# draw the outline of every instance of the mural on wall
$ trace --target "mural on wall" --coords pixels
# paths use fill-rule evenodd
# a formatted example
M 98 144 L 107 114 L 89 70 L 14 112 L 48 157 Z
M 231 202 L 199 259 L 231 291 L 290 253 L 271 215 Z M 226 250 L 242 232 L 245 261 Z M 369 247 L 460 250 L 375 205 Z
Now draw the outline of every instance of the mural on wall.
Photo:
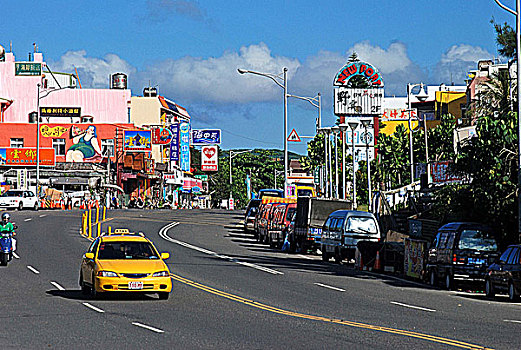
M 96 126 L 90 124 L 84 131 L 78 126 L 72 125 L 70 129 L 70 134 L 69 136 L 73 143 L 74 144 L 68 148 L 66 155 L 66 162 L 83 162 L 96 156 L 101 156 L 102 153 L 99 140 L 98 140 L 96 132 Z
M 150 130 L 124 130 L 124 150 L 129 151 L 152 151 L 151 145 L 152 135 Z

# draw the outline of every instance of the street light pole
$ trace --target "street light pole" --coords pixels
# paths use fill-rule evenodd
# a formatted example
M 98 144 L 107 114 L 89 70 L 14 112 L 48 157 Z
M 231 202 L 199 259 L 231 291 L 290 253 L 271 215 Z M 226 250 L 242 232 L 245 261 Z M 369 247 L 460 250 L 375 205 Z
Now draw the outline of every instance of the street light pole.
M 517 75 L 517 96 L 518 108 L 517 112 L 518 122 L 518 183 L 517 191 L 518 195 L 518 230 L 519 238 L 521 241 L 521 116 L 521 91 L 520 87 L 521 79 L 521 71 L 520 67 L 521 55 L 521 0 L 516 0 L 516 11 L 509 8 L 502 4 L 499 0 L 494 0 L 498 5 L 505 10 L 516 16 L 516 37 Z
M 414 181 L 414 170 L 413 139 L 412 131 L 411 112 L 412 112 L 410 100 L 410 94 L 411 84 L 407 84 L 407 89 L 408 119 L 409 137 L 409 143 L 410 173 L 411 185 Z
M 356 210 L 357 206 L 356 191 L 356 182 L 355 161 L 355 145 L 354 132 L 358 125 L 358 123 L 356 122 L 349 122 L 348 124 L 351 129 L 352 133 L 352 183 L 353 189 L 352 210 Z
M 346 150 L 346 131 L 348 127 L 348 125 L 344 124 L 340 124 L 339 126 L 341 131 L 342 139 L 342 180 L 343 188 L 342 199 L 346 199 L 347 192 L 346 189 L 346 166 L 345 162 L 346 158 L 345 156 Z
M 371 121 L 366 119 L 361 121 L 365 129 L 365 134 L 366 154 L 367 170 L 368 192 L 368 211 L 371 212 L 372 203 L 372 199 L 371 178 L 370 162 L 369 155 L 369 135 L 367 130 L 370 125 L 371 127 Z
M 283 100 L 284 104 L 284 192 L 286 196 L 287 188 L 288 165 L 287 134 L 287 99 L 288 95 L 287 90 L 287 68 L 284 66 L 282 76 L 269 73 L 263 73 L 249 70 L 241 69 L 237 69 L 238 73 L 242 74 L 246 74 L 246 73 L 263 76 L 268 78 L 275 82 L 279 86 L 283 89 L 284 96 Z
M 335 155 L 335 198 L 338 199 L 339 197 L 339 183 L 338 164 L 338 150 L 337 144 L 338 138 L 337 136 L 340 131 L 340 130 L 339 126 L 333 126 L 332 129 L 334 139 Z

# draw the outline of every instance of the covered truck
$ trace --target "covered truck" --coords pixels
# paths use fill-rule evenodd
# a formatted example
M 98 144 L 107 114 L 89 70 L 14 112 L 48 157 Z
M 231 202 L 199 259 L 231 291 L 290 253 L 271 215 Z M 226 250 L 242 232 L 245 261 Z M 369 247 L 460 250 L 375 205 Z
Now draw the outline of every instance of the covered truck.
M 301 197 L 297 199 L 297 204 L 295 220 L 292 230 L 289 235 L 290 249 L 305 252 L 309 250 L 313 251 L 320 247 L 320 240 L 322 228 L 326 220 L 331 213 L 337 210 L 344 209 L 350 210 L 352 206 L 351 202 L 345 200 L 308 197 Z

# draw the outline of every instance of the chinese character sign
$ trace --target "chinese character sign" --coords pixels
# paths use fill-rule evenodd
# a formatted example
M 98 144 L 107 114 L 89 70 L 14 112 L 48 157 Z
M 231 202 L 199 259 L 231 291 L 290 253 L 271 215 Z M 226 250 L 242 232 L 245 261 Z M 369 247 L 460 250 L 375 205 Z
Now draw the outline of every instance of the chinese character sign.
M 211 145 L 213 146 L 203 146 L 201 152 L 201 170 L 204 171 L 218 171 L 218 148 L 219 147 Z
M 172 135 L 172 139 L 170 145 L 170 161 L 178 161 L 179 159 L 179 149 L 180 145 L 179 132 L 179 125 L 180 124 L 177 123 L 170 125 L 170 130 Z
M 449 168 L 451 161 L 441 161 L 439 162 L 435 162 L 431 164 L 431 174 L 433 183 L 443 183 L 462 180 L 462 177 L 457 176 L 451 173 Z
M 410 114 L 410 118 L 415 120 L 416 119 L 417 119 L 418 114 L 416 109 L 411 109 L 410 111 L 406 109 L 402 109 L 398 108 L 399 109 L 385 109 L 383 113 L 380 118 L 383 121 L 407 121 L 409 118 L 409 112 Z
M 336 87 L 334 90 L 334 113 L 337 115 L 342 115 L 349 114 L 347 115 L 374 114 L 379 115 L 382 111 L 382 102 L 384 95 L 384 90 L 381 88 L 372 88 L 364 89 L 340 87 Z
M 40 116 L 43 117 L 80 117 L 81 115 L 81 108 L 79 107 L 40 107 Z
M 25 166 L 37 166 L 37 161 L 36 163 L 37 157 L 36 148 L 0 148 L 0 165 Z M 39 163 L 40 161 L 40 166 L 55 166 L 55 152 L 54 148 L 44 149 L 40 148 L 39 152 L 40 156 Z
M 190 138 L 190 124 L 186 122 L 182 122 L 179 126 L 180 144 L 180 167 L 182 171 L 190 171 L 190 150 L 189 146 Z
M 18 76 L 40 76 L 42 73 L 42 64 L 40 63 L 28 62 L 15 62 L 15 75 Z
M 193 129 L 192 132 L 192 144 L 195 145 L 217 144 L 221 144 L 221 129 L 210 129 L 204 130 Z

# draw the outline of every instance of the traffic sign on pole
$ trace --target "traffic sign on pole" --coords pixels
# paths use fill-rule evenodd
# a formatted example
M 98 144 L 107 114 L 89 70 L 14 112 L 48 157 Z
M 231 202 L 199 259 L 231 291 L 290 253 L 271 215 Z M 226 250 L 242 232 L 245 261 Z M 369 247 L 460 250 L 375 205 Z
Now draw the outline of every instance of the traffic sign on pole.
M 292 129 L 292 130 L 287 139 L 287 141 L 294 142 L 301 142 L 301 140 L 295 129 Z

